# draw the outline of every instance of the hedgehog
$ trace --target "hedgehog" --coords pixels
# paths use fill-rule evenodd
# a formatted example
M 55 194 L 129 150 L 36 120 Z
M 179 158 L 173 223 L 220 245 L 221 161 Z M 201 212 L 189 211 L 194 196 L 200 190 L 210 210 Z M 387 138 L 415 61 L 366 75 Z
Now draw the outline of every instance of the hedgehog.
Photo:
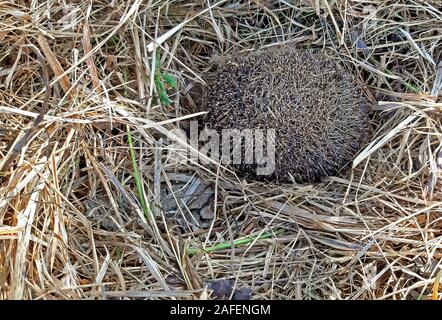
M 218 64 L 215 71 L 206 76 L 207 86 L 204 97 L 207 113 L 203 120 L 205 128 L 213 129 L 221 135 L 228 129 L 244 130 L 249 129 L 274 130 L 274 170 L 269 174 L 262 175 L 257 173 L 258 164 L 243 162 L 231 164 L 233 168 L 239 175 L 250 179 L 283 182 L 317 182 L 328 176 L 334 175 L 348 165 L 362 146 L 368 133 L 368 101 L 353 74 L 326 50 L 302 49 L 286 46 L 277 48 L 265 49 L 248 54 L 231 57 Z M 239 146 L 243 151 L 248 144 L 243 138 Z M 264 145 L 270 140 L 264 140 Z

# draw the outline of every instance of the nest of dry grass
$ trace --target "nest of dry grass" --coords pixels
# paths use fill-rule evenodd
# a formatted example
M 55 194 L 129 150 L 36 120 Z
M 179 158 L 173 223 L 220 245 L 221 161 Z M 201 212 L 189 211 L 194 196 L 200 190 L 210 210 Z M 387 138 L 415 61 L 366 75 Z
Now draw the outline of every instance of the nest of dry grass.
M 165 1 L 71 1 L 65 3 L 19 0 L 0 3 L 0 273 L 0 297 L 5 299 L 166 298 L 189 299 L 212 299 L 213 283 L 222 279 L 231 280 L 235 289 L 251 288 L 251 299 L 440 299 L 442 245 L 441 194 L 442 131 L 440 90 L 442 85 L 441 28 L 442 12 L 439 1 L 318 1 L 226 1 L 213 2 Z M 226 168 L 180 159 L 180 152 L 167 137 L 184 122 L 199 115 L 200 103 L 191 96 L 202 76 L 227 55 L 281 44 L 293 44 L 302 48 L 327 48 L 354 72 L 373 108 L 375 132 L 367 147 L 356 156 L 351 172 L 330 177 L 321 183 L 280 185 L 242 181 Z

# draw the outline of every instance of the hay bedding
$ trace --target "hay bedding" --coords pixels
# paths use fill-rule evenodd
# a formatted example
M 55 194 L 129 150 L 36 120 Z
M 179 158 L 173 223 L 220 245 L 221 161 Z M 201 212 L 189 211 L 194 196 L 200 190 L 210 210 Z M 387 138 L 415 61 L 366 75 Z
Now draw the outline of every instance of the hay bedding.
M 207 299 L 221 279 L 232 285 L 230 297 L 239 292 L 251 293 L 251 299 L 441 299 L 439 283 L 441 257 L 441 103 L 442 69 L 439 63 L 442 14 L 439 1 L 384 1 L 378 4 L 361 1 L 220 1 L 207 8 L 207 2 L 167 1 L 153 4 L 140 1 L 93 1 L 92 6 L 82 0 L 63 3 L 19 0 L 0 3 L 0 172 L 0 297 L 7 299 L 164 298 Z M 372 107 L 372 139 L 356 157 L 351 172 L 341 172 L 316 184 L 271 184 L 238 179 L 230 169 L 192 162 L 180 163 L 179 152 L 165 136 L 185 123 L 202 105 L 191 96 L 202 76 L 226 56 L 289 42 L 303 48 L 328 48 L 352 70 Z M 158 72 L 174 76 L 178 86 L 162 85 L 172 104 L 161 104 L 154 69 L 160 55 Z M 152 46 L 152 39 L 157 38 L 160 46 Z

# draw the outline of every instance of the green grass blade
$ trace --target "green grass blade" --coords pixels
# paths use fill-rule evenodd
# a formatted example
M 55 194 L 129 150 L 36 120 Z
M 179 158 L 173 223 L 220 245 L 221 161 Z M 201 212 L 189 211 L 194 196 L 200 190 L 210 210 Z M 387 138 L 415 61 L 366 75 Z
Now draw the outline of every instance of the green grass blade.
M 232 243 L 230 242 L 224 242 L 211 247 L 206 248 L 205 250 L 197 248 L 188 248 L 187 250 L 187 254 L 190 255 L 194 255 L 198 253 L 207 253 L 219 250 L 228 249 L 232 247 Z M 262 234 L 262 235 L 258 237 L 254 236 L 249 236 L 239 239 L 233 241 L 234 246 L 238 246 L 247 244 L 251 243 L 256 240 L 261 240 L 270 238 L 278 234 L 280 232 L 267 232 Z
M 146 219 L 148 218 L 150 214 L 150 210 L 146 200 L 144 196 L 144 194 L 137 164 L 132 138 L 129 126 L 127 124 L 127 129 L 129 148 L 131 159 L 133 169 L 133 173 L 137 190 L 139 200 L 143 210 L 144 216 L 145 214 Z

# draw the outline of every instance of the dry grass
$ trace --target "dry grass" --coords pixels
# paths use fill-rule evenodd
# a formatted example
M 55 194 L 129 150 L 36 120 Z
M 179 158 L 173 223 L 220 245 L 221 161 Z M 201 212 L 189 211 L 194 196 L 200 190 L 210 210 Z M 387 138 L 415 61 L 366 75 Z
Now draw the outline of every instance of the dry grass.
M 442 87 L 441 43 L 442 8 L 439 1 L 319 1 L 260 0 L 240 1 L 195 1 L 91 1 L 33 1 L 18 0 L 0 2 L 0 293 L 2 299 L 67 299 L 142 298 L 203 299 L 211 296 L 206 284 L 221 278 L 233 279 L 237 288 L 252 287 L 254 299 L 441 299 L 440 280 L 442 252 L 441 176 L 442 164 L 442 102 L 437 97 Z M 303 47 L 329 47 L 353 69 L 373 106 L 373 141 L 356 158 L 353 170 L 314 185 L 275 185 L 240 181 L 227 169 L 195 163 L 178 164 L 165 135 L 182 124 L 202 107 L 187 94 L 204 73 L 226 55 L 287 42 Z M 168 90 L 172 103 L 169 107 L 160 104 L 152 70 L 160 53 L 162 71 L 176 77 L 179 86 Z M 138 186 L 133 161 L 139 173 Z M 133 141 L 129 145 L 128 130 Z

